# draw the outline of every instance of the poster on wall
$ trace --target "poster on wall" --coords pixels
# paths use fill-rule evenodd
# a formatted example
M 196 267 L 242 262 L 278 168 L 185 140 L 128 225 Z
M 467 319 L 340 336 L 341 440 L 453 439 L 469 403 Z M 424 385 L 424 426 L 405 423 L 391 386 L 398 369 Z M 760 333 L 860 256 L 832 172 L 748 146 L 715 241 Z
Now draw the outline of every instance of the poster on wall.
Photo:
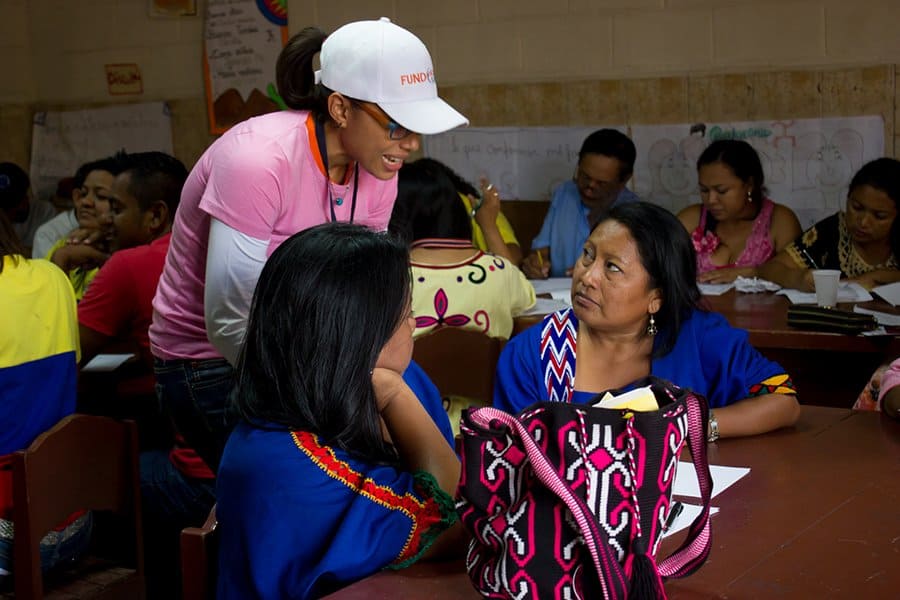
M 850 179 L 864 163 L 884 155 L 884 122 L 881 116 L 851 117 L 669 125 L 636 125 L 631 128 L 631 134 L 637 148 L 637 157 L 632 187 L 641 198 L 653 201 L 677 213 L 687 205 L 700 202 L 696 164 L 697 159 L 708 144 L 719 139 L 743 139 L 752 145 L 761 157 L 768 197 L 793 209 L 804 229 L 825 217 L 843 209 Z
M 756 149 L 762 161 L 769 198 L 793 208 L 804 228 L 843 208 L 850 179 L 864 163 L 884 155 L 884 122 L 881 116 L 850 117 L 694 124 L 613 126 L 633 138 L 637 151 L 633 178 L 628 185 L 643 199 L 657 203 L 676 213 L 689 204 L 700 202 L 696 166 L 697 158 L 712 140 L 727 138 L 744 139 Z M 556 185 L 572 177 L 581 143 L 588 134 L 604 126 L 558 127 L 514 127 L 464 128 L 424 138 L 423 148 L 426 155 L 443 161 L 474 184 L 483 175 L 498 185 L 503 199 L 549 200 Z
M 203 61 L 209 122 L 211 133 L 221 133 L 236 123 L 253 116 L 277 110 L 275 80 L 275 67 L 278 54 L 287 40 L 287 0 L 208 0 L 206 4 L 206 17 L 204 29 L 204 56 Z
M 170 113 L 166 104 L 161 102 L 126 104 L 87 110 L 37 112 L 33 118 L 32 147 L 30 174 L 33 190 L 38 198 L 48 198 L 52 196 L 60 179 L 74 175 L 78 167 L 87 162 L 109 156 L 121 150 L 129 152 L 158 151 L 172 154 L 173 150 Z
M 553 190 L 557 185 L 573 176 L 580 148 L 585 137 L 602 126 L 592 127 L 532 127 L 524 128 L 508 127 L 462 128 L 422 138 L 424 154 L 443 162 L 477 187 L 481 177 L 486 177 L 497 187 L 502 199 L 549 200 Z M 626 133 L 625 125 L 612 127 Z

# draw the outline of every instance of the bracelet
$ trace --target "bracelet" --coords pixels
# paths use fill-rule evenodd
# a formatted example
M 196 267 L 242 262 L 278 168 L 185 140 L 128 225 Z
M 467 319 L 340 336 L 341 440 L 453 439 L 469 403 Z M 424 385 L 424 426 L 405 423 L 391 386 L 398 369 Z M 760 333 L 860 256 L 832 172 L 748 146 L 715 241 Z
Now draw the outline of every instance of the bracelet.
M 474 218 L 477 211 L 482 207 L 483 203 L 483 197 L 481 196 L 476 196 L 477 200 L 478 200 L 477 204 L 474 204 L 470 212 L 470 217 Z
M 708 436 L 707 441 L 711 443 L 715 442 L 719 439 L 720 435 L 719 431 L 718 424 L 714 411 L 710 410 L 709 412 L 708 425 Z

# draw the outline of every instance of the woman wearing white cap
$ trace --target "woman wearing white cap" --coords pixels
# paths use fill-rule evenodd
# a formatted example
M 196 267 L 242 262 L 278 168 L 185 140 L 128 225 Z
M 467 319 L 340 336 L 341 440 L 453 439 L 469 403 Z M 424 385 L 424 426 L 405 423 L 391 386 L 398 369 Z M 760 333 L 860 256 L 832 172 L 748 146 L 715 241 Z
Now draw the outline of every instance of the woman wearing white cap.
M 243 341 L 253 290 L 266 259 L 289 235 L 327 221 L 350 221 L 381 230 L 386 229 L 396 194 L 396 175 L 404 160 L 419 148 L 420 134 L 434 134 L 467 124 L 467 119 L 438 97 L 431 58 L 423 43 L 408 31 L 384 19 L 346 24 L 327 37 L 317 28 L 307 28 L 292 38 L 279 56 L 276 72 L 279 91 L 290 110 L 260 116 L 236 125 L 212 145 L 199 160 L 185 184 L 164 269 L 156 292 L 150 338 L 162 403 L 172 412 L 180 432 L 215 471 L 230 427 L 224 408 L 233 384 L 233 369 Z M 321 69 L 314 72 L 312 60 L 319 51 Z

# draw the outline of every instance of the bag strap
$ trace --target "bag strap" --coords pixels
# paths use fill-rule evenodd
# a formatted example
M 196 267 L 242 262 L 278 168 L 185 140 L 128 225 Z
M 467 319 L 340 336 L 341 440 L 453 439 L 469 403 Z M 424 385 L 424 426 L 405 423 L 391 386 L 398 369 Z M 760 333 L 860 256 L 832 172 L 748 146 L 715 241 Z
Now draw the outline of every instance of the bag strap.
M 690 526 L 687 538 L 679 548 L 665 559 L 658 563 L 658 571 L 662 577 L 678 578 L 686 576 L 697 570 L 706 560 L 711 548 L 710 504 L 711 500 L 712 482 L 707 455 L 706 425 L 708 418 L 708 406 L 691 391 L 686 399 L 688 422 L 688 442 L 690 446 L 692 460 L 698 480 L 702 503 L 702 510 Z
M 516 417 L 492 407 L 486 407 L 471 411 L 469 415 L 474 423 L 488 430 L 492 421 L 497 421 L 509 428 L 521 441 L 534 471 L 539 480 L 569 508 L 577 524 L 594 563 L 601 586 L 604 600 L 624 600 L 628 594 L 628 583 L 624 571 L 613 552 L 607 535 L 597 524 L 595 517 L 585 502 L 571 491 L 567 483 L 561 479 L 543 451 L 529 434 L 524 426 Z

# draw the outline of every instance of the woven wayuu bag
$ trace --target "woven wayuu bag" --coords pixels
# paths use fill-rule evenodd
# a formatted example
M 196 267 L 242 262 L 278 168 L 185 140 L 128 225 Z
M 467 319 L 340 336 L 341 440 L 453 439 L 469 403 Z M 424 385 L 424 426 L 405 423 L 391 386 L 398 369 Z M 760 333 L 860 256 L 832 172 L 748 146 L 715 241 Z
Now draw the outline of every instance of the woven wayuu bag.
M 472 536 L 466 560 L 467 571 L 475 588 L 485 597 L 501 599 L 585 599 L 666 598 L 662 578 L 685 577 L 704 564 L 710 549 L 710 501 L 712 485 L 707 459 L 706 424 L 709 410 L 703 397 L 652 376 L 637 386 L 649 386 L 660 408 L 644 412 L 559 402 L 539 402 L 514 416 L 494 408 L 471 408 L 462 413 L 462 473 L 457 495 L 457 508 L 463 523 Z M 689 444 L 701 494 L 702 509 L 680 547 L 659 563 L 654 559 L 671 510 L 672 490 L 680 453 Z

